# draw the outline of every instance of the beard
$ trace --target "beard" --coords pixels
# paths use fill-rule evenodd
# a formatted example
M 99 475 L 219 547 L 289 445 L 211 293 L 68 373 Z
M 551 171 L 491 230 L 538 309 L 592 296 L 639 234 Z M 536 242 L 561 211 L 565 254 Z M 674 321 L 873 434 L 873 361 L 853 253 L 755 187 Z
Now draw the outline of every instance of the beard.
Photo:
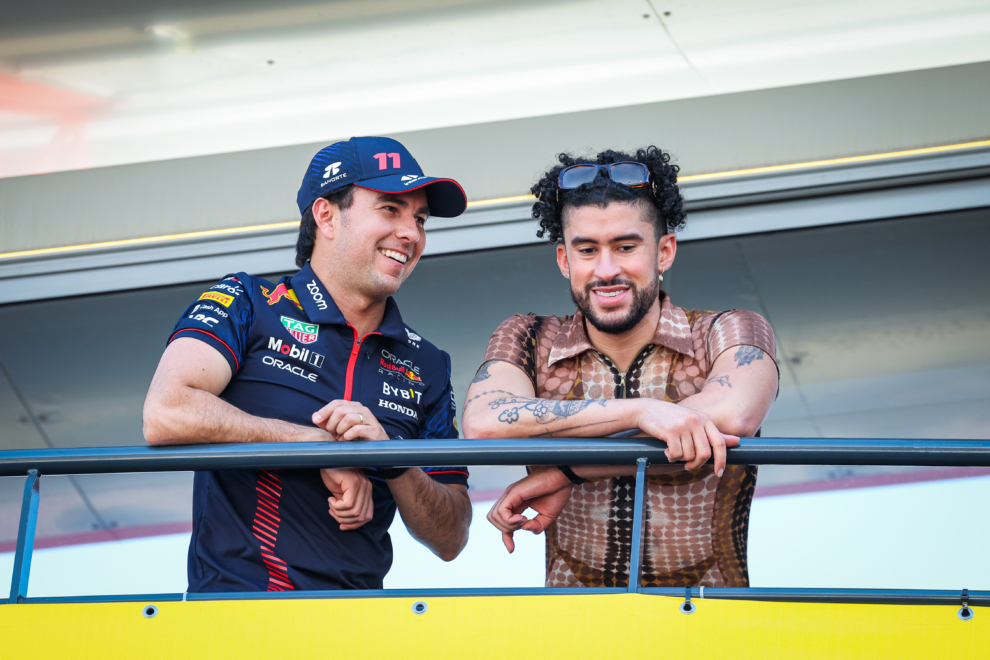
M 652 280 L 651 284 L 645 289 L 639 287 L 630 281 L 622 278 L 615 278 L 609 282 L 601 280 L 592 281 L 584 287 L 584 291 L 580 292 L 571 287 L 571 294 L 572 300 L 590 324 L 599 331 L 606 334 L 619 335 L 631 330 L 642 321 L 659 295 L 660 285 L 658 278 Z M 625 314 L 618 312 L 611 313 L 607 319 L 598 315 L 593 308 L 591 303 L 592 289 L 596 287 L 614 286 L 621 285 L 629 286 L 632 294 L 632 302 Z

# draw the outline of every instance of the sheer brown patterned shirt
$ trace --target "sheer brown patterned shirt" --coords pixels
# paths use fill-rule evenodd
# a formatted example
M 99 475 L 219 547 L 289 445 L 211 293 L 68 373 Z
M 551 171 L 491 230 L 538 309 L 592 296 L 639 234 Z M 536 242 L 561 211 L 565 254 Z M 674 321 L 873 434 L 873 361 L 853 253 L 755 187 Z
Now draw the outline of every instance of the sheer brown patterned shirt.
M 769 324 L 757 313 L 738 310 L 719 312 L 686 310 L 671 304 L 663 293 L 661 318 L 652 342 L 639 354 L 625 374 L 620 373 L 607 357 L 591 346 L 580 310 L 570 317 L 516 315 L 504 322 L 491 337 L 485 360 L 507 361 L 523 370 L 533 382 L 537 397 L 560 400 L 650 397 L 675 403 L 702 390 L 714 361 L 724 351 L 739 345 L 753 345 L 775 359 L 775 339 Z M 711 467 L 648 477 L 644 526 L 642 586 L 748 587 L 747 546 L 749 511 L 756 480 L 757 467 L 729 465 L 719 479 Z M 635 477 L 596 478 L 574 487 L 566 508 L 546 532 L 546 587 L 609 587 L 628 586 Z

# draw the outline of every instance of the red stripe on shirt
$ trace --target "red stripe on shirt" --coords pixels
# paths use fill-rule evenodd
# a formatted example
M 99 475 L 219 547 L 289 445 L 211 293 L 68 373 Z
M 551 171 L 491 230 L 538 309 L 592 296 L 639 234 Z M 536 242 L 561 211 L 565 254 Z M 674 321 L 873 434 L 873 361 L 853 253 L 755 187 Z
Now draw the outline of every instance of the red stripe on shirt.
M 185 332 L 199 332 L 215 339 L 226 347 L 231 354 L 235 362 L 235 374 L 239 369 L 239 362 L 236 355 L 231 347 L 221 339 L 215 335 L 204 330 L 192 328 L 185 328 L 177 331 L 170 337 L 168 343 L 171 343 L 178 334 Z
M 287 573 L 288 564 L 275 554 L 280 517 L 279 511 L 281 487 L 274 484 L 280 480 L 271 472 L 259 470 L 256 474 L 256 487 L 257 503 L 253 529 L 257 532 L 255 536 L 262 542 L 260 548 L 263 562 L 269 575 L 268 591 L 295 590 Z

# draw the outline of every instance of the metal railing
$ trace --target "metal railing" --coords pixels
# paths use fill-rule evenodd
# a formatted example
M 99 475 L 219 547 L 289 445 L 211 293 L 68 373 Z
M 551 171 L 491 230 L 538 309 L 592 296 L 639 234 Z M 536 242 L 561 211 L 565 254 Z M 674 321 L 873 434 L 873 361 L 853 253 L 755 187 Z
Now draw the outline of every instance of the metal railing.
M 647 466 L 652 462 L 666 464 L 663 442 L 648 438 L 556 438 L 548 439 L 432 440 L 395 440 L 384 442 L 234 444 L 173 447 L 118 447 L 0 451 L 0 476 L 26 476 L 9 599 L 0 603 L 146 601 L 287 598 L 337 598 L 445 595 L 443 596 L 627 593 L 684 597 L 682 611 L 691 612 L 690 598 L 707 598 L 809 602 L 936 604 L 990 605 L 990 591 L 715 588 L 645 588 L 640 586 L 643 504 Z M 40 474 L 55 475 L 248 469 L 286 469 L 340 467 L 428 466 L 442 464 L 484 465 L 631 464 L 637 465 L 629 584 L 627 588 L 535 589 L 444 589 L 205 594 L 147 594 L 131 596 L 28 598 L 27 592 L 40 496 Z M 728 464 L 779 465 L 864 465 L 942 467 L 990 467 L 990 440 L 914 440 L 743 438 L 737 448 L 728 450 Z

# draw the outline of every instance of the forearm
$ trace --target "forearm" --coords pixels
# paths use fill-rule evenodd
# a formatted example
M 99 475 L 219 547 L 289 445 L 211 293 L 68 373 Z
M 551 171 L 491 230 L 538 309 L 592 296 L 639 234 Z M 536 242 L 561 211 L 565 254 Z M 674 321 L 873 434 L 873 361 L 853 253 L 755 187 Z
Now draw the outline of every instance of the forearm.
M 721 432 L 741 437 L 751 437 L 760 428 L 776 397 L 778 385 L 777 367 L 772 355 L 768 357 L 763 350 L 752 346 L 742 345 L 722 353 L 716 360 L 704 386 L 700 392 L 682 400 L 679 405 L 704 413 L 712 420 Z
M 464 416 L 466 437 L 604 437 L 612 434 L 637 428 L 640 412 L 652 402 L 648 399 L 606 400 L 582 400 L 564 401 L 514 396 L 510 393 L 499 391 L 484 391 L 467 400 Z M 571 466 L 576 475 L 585 478 L 624 476 L 635 474 L 636 466 L 614 465 Z M 648 474 L 657 475 L 684 470 L 683 464 L 666 464 L 648 467 Z
M 412 536 L 446 562 L 453 560 L 466 545 L 472 514 L 471 501 L 464 486 L 442 484 L 429 477 L 419 468 L 409 468 L 401 477 L 387 481 L 406 527 Z
M 144 407 L 144 433 L 149 445 L 172 445 L 259 442 L 282 442 L 324 440 L 334 439 L 327 433 L 316 427 L 306 427 L 279 420 L 257 417 L 244 412 L 209 392 L 189 387 L 177 387 L 165 392 L 151 392 Z
M 464 437 L 477 438 L 522 437 L 601 437 L 622 431 L 637 428 L 638 419 L 643 406 L 642 400 L 557 400 L 520 396 L 501 390 L 490 390 L 477 393 L 466 401 L 464 416 Z
M 751 437 L 761 426 L 769 407 L 753 406 L 744 407 L 732 402 L 728 402 L 709 393 L 701 393 L 684 399 L 679 405 L 701 412 L 709 416 L 721 432 L 742 437 Z
M 570 468 L 577 475 L 585 479 L 635 475 L 637 469 L 635 465 L 574 465 Z M 684 470 L 684 463 L 663 464 L 651 465 L 646 469 L 649 476 L 656 476 Z

